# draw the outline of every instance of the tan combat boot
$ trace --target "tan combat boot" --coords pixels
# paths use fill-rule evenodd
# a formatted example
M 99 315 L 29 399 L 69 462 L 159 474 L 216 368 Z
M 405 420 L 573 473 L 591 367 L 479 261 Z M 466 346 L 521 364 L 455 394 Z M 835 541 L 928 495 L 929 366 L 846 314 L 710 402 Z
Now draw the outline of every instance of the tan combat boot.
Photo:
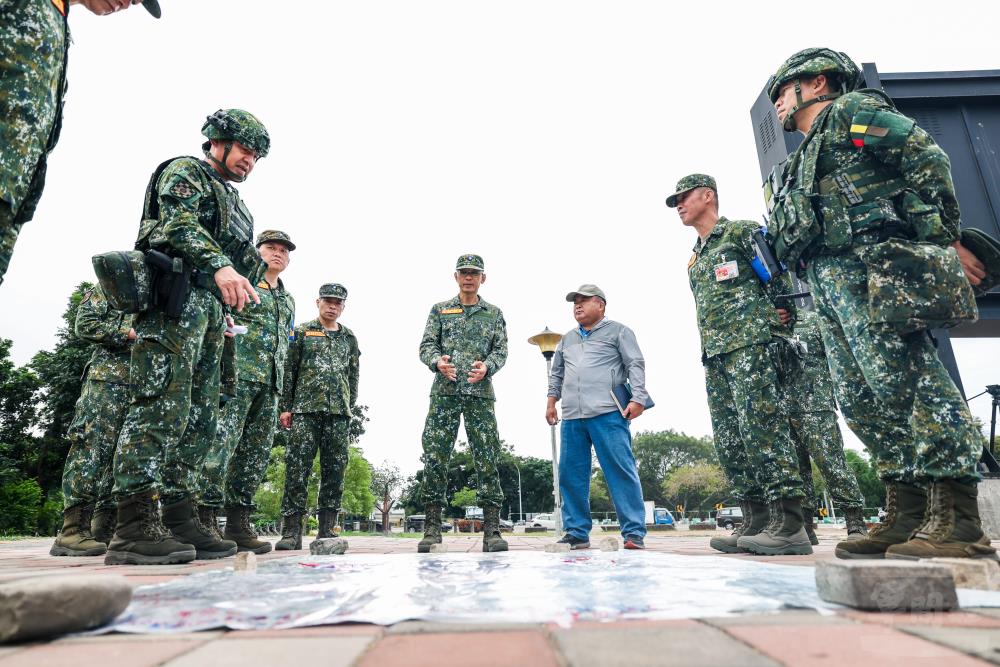
M 721 537 L 713 537 L 710 541 L 711 548 L 726 553 L 737 553 L 742 551 L 737 544 L 739 538 L 745 535 L 750 536 L 759 534 L 768 523 L 769 515 L 767 505 L 762 502 L 750 499 L 744 499 L 739 502 L 743 516 L 743 522 L 729 536 Z
M 978 488 L 975 484 L 965 485 L 949 479 L 933 482 L 929 491 L 926 514 L 922 525 L 915 531 L 907 542 L 890 546 L 886 551 L 886 558 L 914 560 L 926 558 L 981 558 L 999 560 L 996 549 L 991 546 L 989 538 L 983 532 L 978 509 Z
M 143 492 L 126 498 L 118 504 L 116 527 L 104 561 L 108 565 L 120 565 L 124 564 L 149 565 L 190 562 L 196 558 L 195 546 L 175 540 L 162 524 L 156 498 L 152 492 Z
M 291 514 L 283 516 L 282 521 L 282 536 L 275 546 L 275 550 L 298 550 L 302 549 L 303 520 L 303 514 Z
M 803 527 L 809 539 L 810 544 L 813 546 L 819 545 L 819 541 L 815 531 L 816 525 L 813 520 L 815 516 L 815 509 L 809 506 L 803 505 L 802 509 L 803 521 Z
M 179 541 L 192 545 L 197 549 L 197 559 L 217 559 L 232 556 L 237 552 L 237 543 L 227 540 L 220 540 L 212 529 L 201 524 L 197 508 L 191 497 L 188 496 L 169 504 L 165 504 L 163 508 L 163 523 Z
M 886 483 L 886 519 L 871 530 L 867 536 L 860 538 L 849 538 L 836 544 L 835 555 L 842 559 L 883 559 L 889 547 L 906 542 L 913 531 L 917 529 L 923 521 L 928 498 L 925 490 L 916 486 L 895 482 Z
M 861 540 L 868 536 L 868 532 L 863 513 L 863 508 L 844 508 L 843 511 L 847 532 L 847 541 L 856 541 Z
M 418 544 L 418 553 L 429 553 L 432 545 L 442 543 L 441 520 L 441 508 L 436 505 L 425 505 L 425 512 L 424 536 Z
M 502 537 L 500 531 L 500 508 L 497 506 L 484 506 L 483 535 L 483 552 L 500 552 L 508 550 L 508 543 Z
M 239 552 L 249 551 L 258 554 L 269 553 L 272 549 L 271 543 L 260 539 L 254 530 L 250 519 L 252 508 L 244 506 L 230 506 L 225 509 L 226 515 L 225 539 L 236 542 Z
M 737 542 L 739 548 L 761 555 L 806 555 L 814 553 L 804 526 L 801 498 L 783 498 L 769 504 L 770 520 L 767 527 L 757 535 L 740 537 Z
M 107 550 L 106 544 L 94 539 L 90 531 L 92 506 L 84 504 L 79 504 L 65 510 L 63 514 L 64 524 L 50 551 L 50 556 L 95 556 L 104 555 Z

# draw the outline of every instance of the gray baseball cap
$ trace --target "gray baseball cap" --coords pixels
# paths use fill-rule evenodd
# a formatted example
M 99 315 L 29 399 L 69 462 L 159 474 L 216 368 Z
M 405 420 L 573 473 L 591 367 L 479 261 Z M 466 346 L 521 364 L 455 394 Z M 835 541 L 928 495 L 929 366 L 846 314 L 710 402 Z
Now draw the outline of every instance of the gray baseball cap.
M 605 293 L 597 286 L 593 284 L 582 284 L 577 290 L 570 292 L 566 295 L 566 301 L 573 302 L 577 296 L 583 296 L 588 297 L 595 296 L 599 297 L 606 302 L 607 300 Z

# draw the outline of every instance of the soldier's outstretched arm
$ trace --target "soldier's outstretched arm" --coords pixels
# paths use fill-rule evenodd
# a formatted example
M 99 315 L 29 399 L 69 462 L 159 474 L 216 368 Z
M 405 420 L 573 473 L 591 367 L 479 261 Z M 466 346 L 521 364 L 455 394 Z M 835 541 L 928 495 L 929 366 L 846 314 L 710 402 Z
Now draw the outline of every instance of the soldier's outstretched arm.
M 110 307 L 99 287 L 95 287 L 84 298 L 78 308 L 74 326 L 75 334 L 81 339 L 104 346 L 110 349 L 122 349 L 129 343 L 131 327 L 125 324 L 123 314 Z

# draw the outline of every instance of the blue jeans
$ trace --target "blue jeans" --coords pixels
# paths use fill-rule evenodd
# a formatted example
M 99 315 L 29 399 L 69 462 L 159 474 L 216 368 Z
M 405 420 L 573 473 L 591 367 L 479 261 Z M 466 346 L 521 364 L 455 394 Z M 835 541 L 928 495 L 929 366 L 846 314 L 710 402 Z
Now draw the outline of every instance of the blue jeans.
M 575 537 L 587 539 L 592 526 L 589 499 L 591 475 L 591 445 L 595 451 L 606 480 L 617 514 L 623 536 L 646 536 L 645 511 L 637 467 L 631 447 L 631 435 L 628 421 L 616 410 L 596 417 L 564 420 L 561 429 L 561 451 L 559 467 L 563 527 L 565 532 Z

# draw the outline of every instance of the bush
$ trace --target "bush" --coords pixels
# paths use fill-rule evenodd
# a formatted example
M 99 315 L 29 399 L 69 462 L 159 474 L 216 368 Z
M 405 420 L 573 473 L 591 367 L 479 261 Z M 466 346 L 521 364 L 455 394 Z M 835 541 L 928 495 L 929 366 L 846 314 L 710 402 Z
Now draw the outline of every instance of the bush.
M 44 503 L 40 508 L 36 522 L 36 531 L 38 535 L 51 536 L 55 536 L 62 527 L 63 497 L 61 490 L 56 490 L 48 492 Z
M 34 479 L 22 479 L 3 485 L 0 489 L 0 534 L 34 534 L 36 529 L 43 498 L 42 489 Z

